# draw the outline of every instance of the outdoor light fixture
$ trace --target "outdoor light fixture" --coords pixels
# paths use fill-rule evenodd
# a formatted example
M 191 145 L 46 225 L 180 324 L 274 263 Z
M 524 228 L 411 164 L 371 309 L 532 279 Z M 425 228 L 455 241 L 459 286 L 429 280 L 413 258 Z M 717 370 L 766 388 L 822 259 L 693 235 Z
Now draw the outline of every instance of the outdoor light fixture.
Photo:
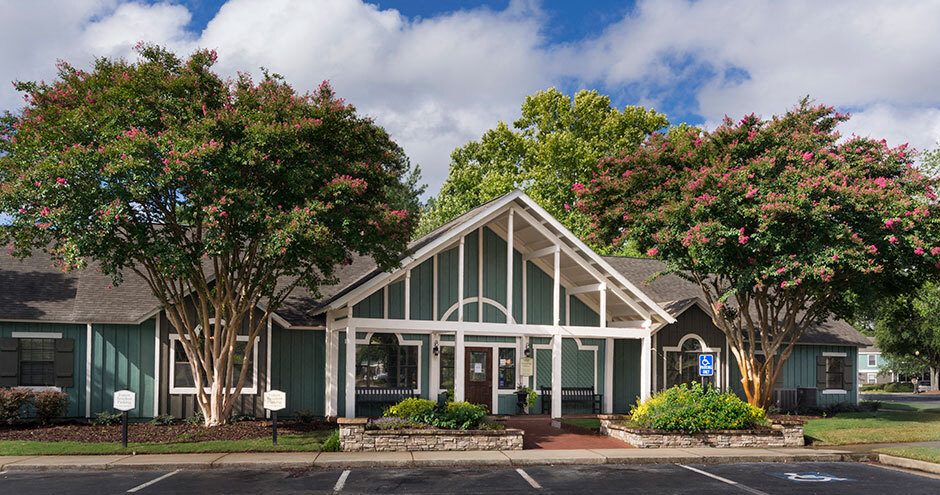
M 531 349 L 528 347 L 527 346 L 524 350 L 524 356 L 527 357 L 531 357 Z
M 435 356 L 439 356 L 440 352 L 440 348 L 439 343 L 438 341 L 435 341 L 432 349 Z

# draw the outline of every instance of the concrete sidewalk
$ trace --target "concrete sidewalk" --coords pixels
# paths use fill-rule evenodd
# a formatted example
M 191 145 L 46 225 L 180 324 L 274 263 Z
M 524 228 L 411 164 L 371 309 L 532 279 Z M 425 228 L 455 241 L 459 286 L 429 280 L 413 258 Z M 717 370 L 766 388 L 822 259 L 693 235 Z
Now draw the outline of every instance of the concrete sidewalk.
M 0 456 L 0 471 L 91 470 L 186 470 L 228 468 L 233 469 L 281 469 L 395 467 L 502 466 L 561 465 L 568 464 L 655 464 L 676 463 L 715 464 L 749 462 L 811 462 L 878 461 L 878 454 L 829 449 L 783 448 L 683 448 L 643 449 L 625 448 L 619 449 L 485 451 L 455 452 L 336 452 L 310 453 L 292 452 L 270 453 L 157 454 L 80 456 Z

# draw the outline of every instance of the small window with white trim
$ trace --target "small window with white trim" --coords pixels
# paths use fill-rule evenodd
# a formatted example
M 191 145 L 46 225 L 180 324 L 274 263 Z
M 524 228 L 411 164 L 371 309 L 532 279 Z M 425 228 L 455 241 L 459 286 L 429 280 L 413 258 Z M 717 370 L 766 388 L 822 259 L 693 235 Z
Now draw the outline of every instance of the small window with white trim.
M 195 382 L 189 357 L 186 353 L 179 334 L 170 334 L 170 385 L 170 394 L 196 394 Z M 231 376 L 229 383 L 236 384 L 244 366 L 245 354 L 249 339 L 248 335 L 238 335 L 236 341 L 232 357 L 233 364 L 230 370 Z M 257 361 L 258 339 L 255 339 L 250 362 L 251 367 L 247 372 L 245 383 L 242 389 L 241 394 L 257 394 Z M 197 349 L 202 347 L 204 339 L 201 328 L 196 328 L 198 339 L 196 343 Z M 205 374 L 202 370 L 203 383 L 206 383 Z M 210 318 L 210 323 L 214 325 L 214 320 Z M 209 387 L 205 387 L 205 391 L 209 392 Z
M 873 354 L 869 354 L 867 357 L 869 367 L 876 367 L 877 365 L 877 356 Z
M 836 352 L 824 352 L 822 356 L 817 356 L 816 367 L 816 383 L 817 389 L 821 390 L 823 394 L 844 394 L 851 390 L 857 377 L 854 368 L 855 359 L 848 356 L 844 353 Z

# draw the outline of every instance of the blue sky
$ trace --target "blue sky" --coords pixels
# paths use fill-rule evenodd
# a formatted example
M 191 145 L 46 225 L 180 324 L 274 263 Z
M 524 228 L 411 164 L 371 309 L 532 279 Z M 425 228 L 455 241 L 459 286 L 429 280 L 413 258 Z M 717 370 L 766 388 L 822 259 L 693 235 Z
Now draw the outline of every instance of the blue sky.
M 0 0 L 0 27 L 8 41 L 0 46 L 0 81 L 53 78 L 57 58 L 85 67 L 97 56 L 134 57 L 131 48 L 139 40 L 161 43 L 182 54 L 203 46 L 219 50 L 218 70 L 225 75 L 266 67 L 284 75 L 300 90 L 309 90 L 328 79 L 340 95 L 385 126 L 422 171 L 434 195 L 447 174 L 450 152 L 500 122 L 515 120 L 524 96 L 555 86 L 570 94 L 587 87 L 609 95 L 616 106 L 641 105 L 666 113 L 672 123 L 685 122 L 712 128 L 725 114 L 737 118 L 752 111 L 766 117 L 784 112 L 805 95 L 854 114 L 841 131 L 886 139 L 892 146 L 907 142 L 921 150 L 936 148 L 940 133 L 940 32 L 934 24 L 940 17 L 940 2 L 928 0 L 835 0 L 824 2 L 812 0 L 656 0 L 573 2 L 542 0 L 465 1 L 257 0 Z M 16 110 L 23 101 L 8 84 L 0 84 L 0 109 Z

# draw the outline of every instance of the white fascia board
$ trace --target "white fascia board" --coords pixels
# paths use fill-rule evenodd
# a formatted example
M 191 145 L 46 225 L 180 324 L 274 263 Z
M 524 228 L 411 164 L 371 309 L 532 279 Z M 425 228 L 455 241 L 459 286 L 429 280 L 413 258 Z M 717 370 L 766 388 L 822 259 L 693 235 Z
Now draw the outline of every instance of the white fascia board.
M 566 239 L 570 241 L 591 260 L 597 263 L 614 278 L 625 286 L 637 297 L 668 323 L 674 323 L 675 319 L 651 299 L 647 295 L 628 280 L 582 241 L 559 222 L 527 195 L 521 195 L 520 200 L 525 203 L 535 212 L 545 219 L 548 223 L 562 234 Z
M 520 190 L 515 190 L 481 211 L 465 222 L 463 227 L 459 227 L 427 244 L 411 255 L 402 260 L 400 268 L 390 272 L 382 272 L 353 290 L 335 300 L 329 305 L 327 309 L 337 309 L 348 304 L 354 304 L 387 281 L 395 279 L 412 267 L 424 261 L 442 248 L 454 242 L 459 238 L 478 228 L 502 213 L 504 208 L 517 199 L 527 196 Z
M 519 325 L 500 323 L 485 323 L 446 321 L 422 320 L 387 320 L 383 319 L 354 317 L 349 319 L 349 325 L 355 327 L 357 331 L 429 333 L 436 332 L 452 333 L 461 330 L 466 335 L 519 336 L 551 336 L 559 333 L 562 337 L 614 338 L 642 338 L 650 336 L 649 330 L 641 326 L 628 328 L 569 326 L 533 325 Z

